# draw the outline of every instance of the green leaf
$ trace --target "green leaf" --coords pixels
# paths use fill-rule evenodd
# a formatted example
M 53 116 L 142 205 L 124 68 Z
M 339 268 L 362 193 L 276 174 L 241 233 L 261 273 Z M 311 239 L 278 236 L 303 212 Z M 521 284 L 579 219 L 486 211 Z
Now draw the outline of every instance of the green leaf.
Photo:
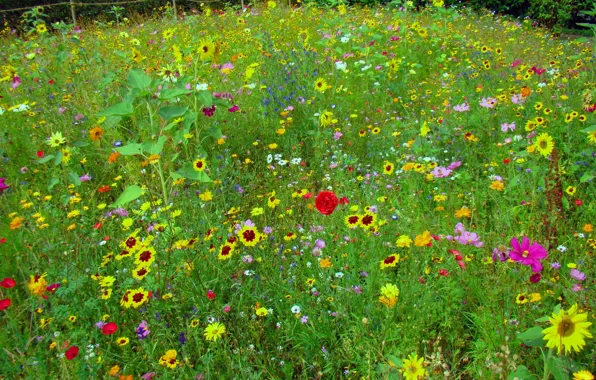
M 63 156 L 62 151 L 58 151 L 54 159 L 54 166 L 57 166 L 61 164 Z
M 536 326 L 529 329 L 524 332 L 517 335 L 517 339 L 523 342 L 525 345 L 533 347 L 538 346 L 544 346 L 544 343 L 542 331 L 543 329 L 540 327 Z
M 539 318 L 534 321 L 541 323 L 550 321 L 548 316 L 544 316 L 544 317 Z
M 122 155 L 126 156 L 133 155 L 141 154 L 143 153 L 142 144 L 136 143 L 131 143 L 133 144 L 128 144 L 124 146 L 116 148 L 116 151 Z
M 144 143 L 142 145 L 142 149 L 149 154 L 160 154 L 163 149 L 164 144 L 167 139 L 167 137 L 163 135 L 161 136 L 160 136 L 158 140 L 154 142 L 150 142 Z
M 143 71 L 139 69 L 130 70 L 127 80 L 128 83 L 131 88 L 143 91 L 148 89 L 151 82 L 151 78 Z
M 122 206 L 138 198 L 142 195 L 142 188 L 137 185 L 132 185 L 127 187 L 114 203 L 110 205 L 110 207 L 117 208 Z
M 581 130 L 582 132 L 589 133 L 596 131 L 596 124 L 594 125 L 592 125 L 586 128 Z
M 42 164 L 43 164 L 52 160 L 55 156 L 51 154 L 37 161 L 37 163 Z
M 509 380 L 530 380 L 537 379 L 538 377 L 530 372 L 526 366 L 520 365 L 521 366 L 517 366 L 516 371 L 509 374 L 510 375 L 506 378 Z
M 78 187 L 81 183 L 81 181 L 77 173 L 71 172 L 70 172 L 68 176 L 69 179 L 71 183 Z
M 163 107 L 158 111 L 158 115 L 162 117 L 163 119 L 168 120 L 172 118 L 181 116 L 185 114 L 188 109 L 188 107 L 173 106 L 165 106 L 167 107 Z
M 177 171 L 178 174 L 183 177 L 189 179 L 195 180 L 199 182 L 212 182 L 208 175 L 203 171 L 201 172 L 197 172 L 193 167 L 192 163 L 186 163 L 181 169 Z
M 580 182 L 583 183 L 587 182 L 594 178 L 594 175 L 590 173 L 586 172 L 580 178 Z
M 396 367 L 402 367 L 403 365 L 402 360 L 393 355 L 387 355 L 387 360 L 391 362 Z
M 207 131 L 207 135 L 212 137 L 216 139 L 220 139 L 223 135 L 220 126 L 216 125 L 212 125 Z
M 211 92 L 207 90 L 202 90 L 204 91 L 200 91 L 198 95 L 199 99 L 204 107 L 210 107 L 213 103 L 213 98 Z
M 549 370 L 553 376 L 555 380 L 569 380 L 569 374 L 562 362 L 561 358 L 554 356 L 550 356 L 547 361 L 547 366 Z
M 100 83 L 98 87 L 99 89 L 103 89 L 110 85 L 114 80 L 116 77 L 116 72 L 112 71 L 111 71 L 106 74 L 103 75 L 105 75 L 103 80 Z
M 172 89 L 167 89 L 161 92 L 159 98 L 159 99 L 164 100 L 168 100 L 182 95 L 186 95 L 191 92 L 185 88 L 170 88 Z
M 123 101 L 112 106 L 98 113 L 97 116 L 126 116 L 131 114 L 135 111 L 131 102 L 127 101 Z
M 73 145 L 77 147 L 85 147 L 89 145 L 89 141 L 79 140 L 73 142 Z
M 48 186 L 48 191 L 51 191 L 53 187 L 59 183 L 59 180 L 56 178 L 52 178 L 50 181 L 50 182 Z

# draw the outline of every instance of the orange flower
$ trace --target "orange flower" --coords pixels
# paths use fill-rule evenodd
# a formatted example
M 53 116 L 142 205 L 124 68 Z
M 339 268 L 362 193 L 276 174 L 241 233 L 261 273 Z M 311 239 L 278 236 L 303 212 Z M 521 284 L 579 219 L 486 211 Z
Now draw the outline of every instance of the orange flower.
M 22 222 L 24 219 L 20 217 L 15 217 L 10 223 L 9 227 L 12 231 L 13 230 L 20 228 L 22 226 Z
M 593 225 L 591 224 L 585 224 L 582 229 L 584 232 L 589 233 L 593 231 Z
M 522 97 L 528 97 L 531 93 L 531 89 L 529 87 L 525 86 L 523 88 L 522 86 L 521 93 Z
M 332 264 L 329 258 L 323 258 L 319 263 L 320 267 L 323 268 L 329 268 L 333 265 Z
M 103 136 L 104 132 L 103 128 L 99 127 L 100 126 L 96 126 L 89 131 L 89 136 L 92 141 L 100 141 Z
M 114 152 L 109 156 L 108 161 L 109 163 L 113 163 L 122 155 L 118 152 Z

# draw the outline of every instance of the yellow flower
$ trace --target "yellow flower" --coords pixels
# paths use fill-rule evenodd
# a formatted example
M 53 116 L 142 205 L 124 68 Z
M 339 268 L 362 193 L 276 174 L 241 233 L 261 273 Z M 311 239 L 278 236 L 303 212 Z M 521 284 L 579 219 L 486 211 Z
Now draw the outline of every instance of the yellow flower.
M 573 379 L 571 380 L 594 380 L 594 375 L 590 372 L 586 370 L 580 370 L 582 371 L 574 372 L 573 375 Z
M 271 0 L 269 0 L 267 3 L 267 7 L 270 9 L 275 9 L 277 6 L 276 2 Z
M 417 354 L 412 354 L 408 356 L 408 359 L 402 359 L 402 366 L 401 370 L 403 374 L 405 380 L 417 380 L 424 377 L 426 374 L 426 370 L 422 366 L 424 359 L 419 357 L 418 359 Z
M 268 311 L 265 307 L 261 307 L 256 310 L 256 315 L 259 316 L 266 316 L 268 315 Z
M 502 181 L 493 181 L 490 186 L 490 189 L 498 191 L 503 191 L 504 187 L 504 185 Z
M 226 330 L 225 325 L 222 324 L 218 322 L 216 322 L 207 326 L 204 331 L 204 335 L 206 339 L 206 340 L 215 341 L 225 334 Z
M 30 276 L 30 279 L 28 283 L 28 287 L 31 293 L 35 295 L 40 296 L 44 294 L 46 290 L 48 284 L 45 278 L 48 275 L 45 273 L 41 275 Z
M 171 369 L 175 369 L 178 366 L 179 362 L 176 358 L 177 358 L 177 354 L 176 350 L 168 350 L 165 355 L 162 356 L 159 360 L 159 364 L 163 366 L 167 367 Z
M 412 242 L 412 240 L 409 236 L 405 235 L 400 235 L 396 241 L 396 246 L 399 247 L 410 247 Z
M 109 376 L 116 376 L 120 370 L 120 367 L 118 365 L 114 365 L 110 370 L 108 373 Z
M 580 352 L 585 345 L 585 338 L 593 338 L 587 328 L 593 324 L 587 321 L 587 313 L 578 314 L 577 309 L 578 307 L 576 303 L 568 311 L 562 310 L 548 318 L 552 326 L 547 328 L 542 331 L 544 335 L 543 339 L 547 341 L 546 347 L 551 348 L 557 348 L 557 354 L 560 354 L 563 349 L 567 355 L 572 349 L 576 352 Z
M 415 238 L 414 242 L 415 246 L 420 246 L 418 247 L 427 246 L 432 241 L 432 237 L 429 231 L 424 231 L 421 235 L 417 235 Z
M 456 211 L 454 215 L 457 218 L 469 218 L 471 217 L 471 213 L 470 209 L 466 207 L 463 207 L 457 210 Z
M 552 137 L 547 133 L 542 133 L 537 137 L 535 145 L 536 148 L 541 155 L 545 157 L 551 154 L 554 148 L 554 142 Z
M 199 195 L 199 198 L 205 202 L 211 201 L 213 199 L 212 194 L 209 190 L 208 190 L 203 193 Z

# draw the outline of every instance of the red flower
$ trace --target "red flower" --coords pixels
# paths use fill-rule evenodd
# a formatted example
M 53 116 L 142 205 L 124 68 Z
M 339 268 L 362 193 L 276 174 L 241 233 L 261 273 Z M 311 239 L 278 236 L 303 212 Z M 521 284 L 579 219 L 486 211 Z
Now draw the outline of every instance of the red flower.
M 309 199 L 312 198 L 313 194 L 311 192 L 307 192 L 307 193 L 303 195 L 304 200 L 305 199 Z
M 350 204 L 349 203 L 349 199 L 347 197 L 343 197 L 339 199 L 339 204 L 344 205 Z
M 65 356 L 67 360 L 72 360 L 77 357 L 79 352 L 79 348 L 76 346 L 72 346 L 68 348 L 65 353 Z
M 0 300 L 0 311 L 5 310 L 11 305 L 11 300 L 8 298 Z
M 575 203 L 578 207 L 579 206 L 583 205 L 583 202 L 581 200 L 577 199 L 576 201 L 575 199 Z
M 440 275 L 446 277 L 450 276 L 449 275 L 448 271 L 444 269 L 441 269 L 439 272 Z
M 16 285 L 16 281 L 14 279 L 10 278 L 5 278 L 1 281 L 0 282 L 0 286 L 7 289 L 14 287 Z
M 211 289 L 207 291 L 206 295 L 209 300 L 211 300 L 215 298 L 216 296 L 215 292 Z
M 5 243 L 6 243 L 7 239 L 5 238 L 0 238 L 0 244 Z
M 52 292 L 52 293 L 60 287 L 62 285 L 59 283 L 55 283 L 50 285 L 46 288 L 48 290 L 46 291 Z
M 109 185 L 103 185 L 105 186 L 101 186 L 97 191 L 101 193 L 108 192 L 112 189 L 111 188 Z
M 325 215 L 329 215 L 333 213 L 334 209 L 336 208 L 339 203 L 337 196 L 333 192 L 329 191 L 321 191 L 315 199 L 315 206 L 319 212 Z
M 36 154 L 37 158 L 43 158 L 45 154 L 44 152 L 40 150 L 41 151 L 37 151 Z
M 114 334 L 117 330 L 118 328 L 117 324 L 113 322 L 109 322 L 103 326 L 102 331 L 104 335 L 110 335 Z

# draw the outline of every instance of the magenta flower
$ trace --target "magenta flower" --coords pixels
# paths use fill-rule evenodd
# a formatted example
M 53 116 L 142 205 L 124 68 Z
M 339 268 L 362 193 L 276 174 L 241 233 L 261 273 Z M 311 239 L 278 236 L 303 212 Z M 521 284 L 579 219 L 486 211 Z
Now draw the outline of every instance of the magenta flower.
M 5 182 L 5 178 L 0 178 L 0 194 L 1 194 L 11 186 L 6 185 Z
M 548 256 L 546 249 L 538 243 L 536 241 L 530 245 L 530 241 L 528 237 L 524 236 L 521 243 L 521 245 L 517 238 L 511 238 L 511 244 L 514 250 L 510 252 L 510 257 L 511 259 L 524 265 L 529 265 L 534 273 L 540 272 L 543 268 L 540 262 Z

